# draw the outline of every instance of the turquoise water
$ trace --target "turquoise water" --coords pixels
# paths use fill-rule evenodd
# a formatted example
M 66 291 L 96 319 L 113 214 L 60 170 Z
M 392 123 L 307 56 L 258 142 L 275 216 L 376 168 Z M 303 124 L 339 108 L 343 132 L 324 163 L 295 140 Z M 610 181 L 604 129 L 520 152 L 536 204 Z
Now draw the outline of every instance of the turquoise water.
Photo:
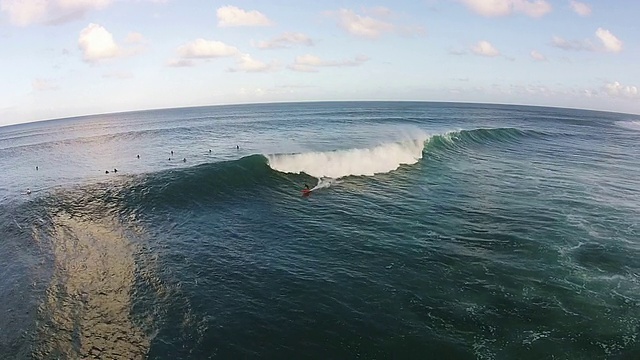
M 640 116 L 539 107 L 407 102 L 335 102 L 225 106 L 161 110 L 74 118 L 0 128 L 0 353 L 3 358 L 121 358 L 126 359 L 229 358 L 290 358 L 623 359 L 640 359 L 640 163 Z M 309 197 L 300 193 L 305 183 L 315 188 Z

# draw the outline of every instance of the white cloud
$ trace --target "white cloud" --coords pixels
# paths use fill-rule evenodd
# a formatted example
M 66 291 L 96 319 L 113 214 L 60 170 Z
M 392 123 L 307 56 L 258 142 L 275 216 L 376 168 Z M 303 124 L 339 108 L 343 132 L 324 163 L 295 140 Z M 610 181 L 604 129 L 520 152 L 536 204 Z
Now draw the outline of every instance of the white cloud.
M 44 17 L 47 11 L 48 4 L 46 0 L 27 0 L 23 1 L 19 0 L 3 0 L 0 4 L 0 11 L 8 13 L 10 21 L 12 24 L 20 26 L 25 26 L 38 21 Z
M 99 10 L 103 9 L 111 4 L 114 0 L 0 0 L 0 10 L 7 13 L 12 24 L 19 26 L 26 26 L 37 23 L 55 24 L 59 24 L 82 18 L 87 11 L 94 10 Z
M 272 25 L 272 21 L 268 19 L 265 15 L 257 11 L 246 11 L 234 6 L 225 6 L 217 9 L 218 27 L 252 26 L 268 26 Z
M 137 44 L 144 43 L 145 41 L 145 39 L 143 35 L 139 33 L 135 32 L 130 32 L 125 39 L 125 42 L 131 44 Z
M 633 99 L 640 98 L 640 93 L 637 87 L 628 85 L 622 85 L 617 81 L 612 83 L 608 83 L 604 85 L 604 89 L 607 94 L 612 97 L 631 98 Z
M 79 48 L 82 49 L 84 61 L 89 62 L 97 62 L 101 60 L 118 57 L 122 55 L 123 53 L 121 49 L 116 43 L 111 33 L 110 33 L 103 27 L 97 24 L 91 23 L 81 31 L 78 41 Z
M 489 17 L 493 17 L 510 15 L 514 13 L 522 13 L 531 17 L 540 17 L 550 12 L 552 8 L 550 4 L 545 0 L 459 0 L 467 6 L 471 10 L 481 15 Z
M 235 47 L 231 46 L 219 41 L 210 41 L 200 38 L 179 47 L 177 51 L 180 57 L 184 59 L 204 59 L 226 57 L 230 57 L 239 54 L 239 50 Z
M 622 51 L 623 44 L 621 40 L 620 40 L 609 31 L 601 28 L 598 28 L 596 32 L 596 36 L 600 39 L 604 47 L 605 51 L 612 52 L 618 52 Z
M 581 16 L 589 16 L 591 13 L 591 7 L 587 4 L 574 0 L 570 0 L 570 5 L 573 11 Z
M 314 46 L 314 41 L 304 34 L 300 33 L 295 33 L 287 32 L 271 40 L 258 42 L 256 46 L 261 49 L 268 49 L 287 48 L 296 45 Z
M 536 50 L 532 50 L 530 53 L 531 58 L 537 61 L 545 61 L 547 60 L 545 56 L 537 51 Z
M 553 36 L 551 45 L 565 50 L 584 51 L 590 51 L 621 52 L 623 48 L 623 42 L 609 31 L 601 28 L 598 28 L 595 33 L 596 37 L 600 41 L 601 45 L 595 45 L 593 41 L 589 39 L 581 40 L 575 40 L 569 41 L 557 36 Z
M 278 67 L 275 63 L 269 64 L 260 61 L 253 58 L 248 54 L 240 54 L 236 59 L 236 66 L 228 69 L 233 72 L 239 71 L 248 72 L 266 72 L 274 70 Z
M 37 78 L 32 81 L 32 89 L 35 91 L 41 91 L 54 90 L 58 88 L 54 81 L 47 79 Z
M 352 35 L 369 38 L 379 38 L 384 33 L 394 31 L 394 25 L 388 22 L 377 19 L 367 16 L 362 16 L 355 13 L 354 11 L 346 9 L 341 9 L 334 14 L 338 19 L 339 26 Z
M 471 48 L 472 52 L 478 55 L 490 57 L 494 57 L 500 55 L 500 53 L 492 44 L 488 42 L 483 40 L 484 41 L 479 41 L 476 45 Z
M 296 71 L 307 72 L 317 72 L 319 67 L 337 67 L 358 66 L 369 60 L 369 58 L 365 56 L 358 56 L 353 59 L 344 60 L 336 61 L 331 61 L 323 60 L 316 56 L 309 54 L 296 57 L 293 64 L 289 65 L 289 69 Z
M 243 53 L 237 48 L 220 41 L 211 41 L 200 38 L 185 44 L 177 48 L 178 58 L 174 59 L 168 61 L 167 66 L 174 67 L 189 67 L 197 65 L 194 60 L 203 60 L 221 58 L 235 58 L 236 65 L 227 69 L 232 72 L 265 72 L 277 69 L 277 64 L 273 63 L 268 64 L 253 58 L 249 54 Z

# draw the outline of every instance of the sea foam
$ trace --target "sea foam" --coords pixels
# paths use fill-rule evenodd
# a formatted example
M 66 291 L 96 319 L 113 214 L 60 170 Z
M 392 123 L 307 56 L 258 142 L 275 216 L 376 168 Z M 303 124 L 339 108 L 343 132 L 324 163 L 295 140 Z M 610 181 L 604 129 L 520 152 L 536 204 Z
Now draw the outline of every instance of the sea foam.
M 640 131 L 640 121 L 617 121 L 615 124 L 621 127 L 632 130 Z
M 371 176 L 396 170 L 401 165 L 407 165 L 414 164 L 421 159 L 425 141 L 429 138 L 425 136 L 418 139 L 414 139 L 398 142 L 386 143 L 370 148 L 361 148 L 323 152 L 313 152 L 293 154 L 280 154 L 266 155 L 270 167 L 275 170 L 287 173 L 304 173 L 317 178 L 326 178 L 337 179 L 349 176 Z

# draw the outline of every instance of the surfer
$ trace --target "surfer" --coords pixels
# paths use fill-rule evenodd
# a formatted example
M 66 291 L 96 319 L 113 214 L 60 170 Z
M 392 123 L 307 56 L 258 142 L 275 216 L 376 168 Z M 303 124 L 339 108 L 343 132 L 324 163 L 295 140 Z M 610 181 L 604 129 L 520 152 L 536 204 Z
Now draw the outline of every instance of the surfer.
M 31 193 L 31 191 L 28 187 L 26 193 L 28 195 L 32 194 Z
M 304 185 L 305 189 L 306 190 L 310 190 L 309 186 L 307 186 L 309 185 L 305 183 Z

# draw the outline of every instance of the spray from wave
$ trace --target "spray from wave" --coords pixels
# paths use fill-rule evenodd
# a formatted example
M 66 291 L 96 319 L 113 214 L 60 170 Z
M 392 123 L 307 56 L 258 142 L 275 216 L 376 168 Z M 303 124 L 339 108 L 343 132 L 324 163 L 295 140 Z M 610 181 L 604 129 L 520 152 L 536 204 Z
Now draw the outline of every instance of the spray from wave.
M 396 170 L 399 166 L 415 164 L 421 159 L 427 136 L 420 138 L 398 142 L 382 144 L 372 148 L 340 150 L 324 152 L 314 152 L 294 154 L 282 154 L 266 155 L 270 167 L 275 170 L 286 173 L 293 173 L 297 174 L 304 173 L 317 178 L 321 180 L 317 187 L 329 187 L 332 183 L 332 179 L 338 179 L 350 176 L 371 176 Z

